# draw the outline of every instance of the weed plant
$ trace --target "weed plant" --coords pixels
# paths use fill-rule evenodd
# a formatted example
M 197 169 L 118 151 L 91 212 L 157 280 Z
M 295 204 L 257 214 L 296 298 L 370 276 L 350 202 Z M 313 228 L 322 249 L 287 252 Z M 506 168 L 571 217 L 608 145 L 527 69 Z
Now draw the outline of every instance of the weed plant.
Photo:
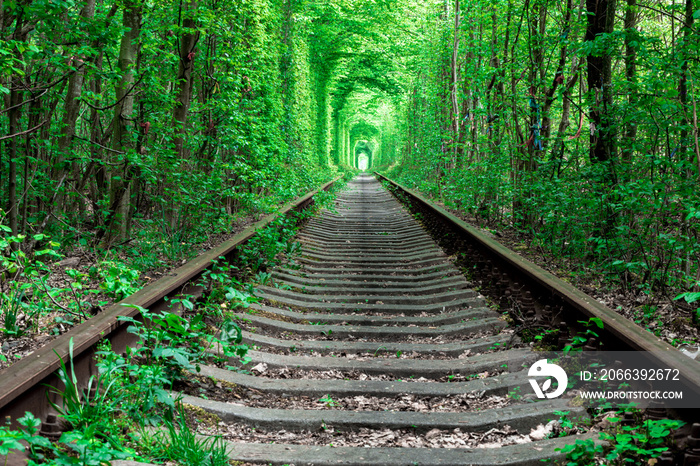
M 23 235 L 12 236 L 8 227 L 0 224 L 0 308 L 2 315 L 2 332 L 7 336 L 20 336 L 29 331 L 37 331 L 40 317 L 47 313 L 56 292 L 47 285 L 45 277 L 48 272 L 48 268 L 43 261 L 46 258 L 61 258 L 56 249 L 59 244 L 51 241 L 44 235 L 34 235 L 33 240 L 46 242 L 45 247 L 30 254 L 23 251 L 22 246 L 26 243 L 27 237 Z
M 163 421 L 163 426 L 151 437 L 147 448 L 148 455 L 157 461 L 174 461 L 186 466 L 229 466 L 229 449 L 224 441 L 219 437 L 202 437 L 190 429 L 187 420 L 187 415 L 182 405 L 178 405 L 177 410 L 169 410 Z
M 103 438 L 101 430 L 102 424 L 97 424 L 64 432 L 55 444 L 44 437 L 37 435 L 41 421 L 28 412 L 21 418 L 17 420 L 21 427 L 17 430 L 10 429 L 8 426 L 0 427 L 0 457 L 4 456 L 6 465 L 10 454 L 16 451 L 27 453 L 27 466 L 34 466 L 42 464 L 49 464 L 59 466 L 102 466 L 111 460 L 133 458 L 139 457 L 134 450 L 127 446 L 117 444 L 113 441 L 107 441 Z
M 60 260 L 64 257 L 59 252 L 60 244 L 46 235 L 36 234 L 30 241 L 41 246 L 32 252 L 25 252 L 31 248 L 28 239 L 25 235 L 12 236 L 5 225 L 0 225 L 0 311 L 2 319 L 0 330 L 6 337 L 18 337 L 28 333 L 36 333 L 49 328 L 41 328 L 41 320 L 54 312 L 54 333 L 59 333 L 58 328 L 62 323 L 64 328 L 81 322 L 89 317 L 91 308 L 90 297 L 102 291 L 106 297 L 118 300 L 137 291 L 141 285 L 138 271 L 131 269 L 122 262 L 113 260 L 99 262 L 85 273 L 69 268 L 65 270 L 68 280 L 65 287 L 60 287 L 50 284 L 51 270 L 47 262 Z M 97 281 L 100 290 L 92 289 L 87 285 L 90 279 Z M 98 305 L 105 305 L 107 301 L 98 301 Z
M 607 432 L 601 432 L 599 438 L 607 442 L 607 446 L 592 439 L 578 440 L 573 444 L 564 447 L 558 450 L 566 454 L 567 466 L 593 466 L 601 464 L 612 466 L 631 464 L 655 464 L 657 458 L 674 447 L 674 440 L 671 432 L 685 424 L 681 421 L 668 419 L 654 420 L 638 420 L 630 425 L 623 425 L 620 421 L 622 417 L 606 418 L 614 426 Z

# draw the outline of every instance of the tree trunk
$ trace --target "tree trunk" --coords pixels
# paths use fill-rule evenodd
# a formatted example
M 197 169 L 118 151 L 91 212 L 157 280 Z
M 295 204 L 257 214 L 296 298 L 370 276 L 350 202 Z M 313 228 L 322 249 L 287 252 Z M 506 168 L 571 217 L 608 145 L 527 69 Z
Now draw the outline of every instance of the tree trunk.
M 64 114 L 62 122 L 62 133 L 58 140 L 58 162 L 59 170 L 57 174 L 53 179 L 60 179 L 68 168 L 66 158 L 73 159 L 72 154 L 69 153 L 72 146 L 73 138 L 76 131 L 76 123 L 79 115 L 80 105 L 80 100 L 85 73 L 85 56 L 75 56 L 71 58 L 72 65 L 75 69 L 68 82 L 64 104 Z M 89 20 L 94 17 L 95 9 L 95 0 L 88 0 L 81 12 L 81 17 L 85 20 Z M 61 214 L 65 211 L 64 207 L 65 195 L 59 195 L 57 204 L 56 211 Z M 72 168 L 73 183 L 77 185 L 79 176 L 76 161 L 71 162 Z M 80 199 L 79 195 L 76 199 Z
M 685 13 L 683 29 L 683 40 L 680 46 L 679 54 L 682 61 L 679 82 L 679 98 L 682 108 L 683 116 L 681 123 L 679 157 L 685 158 L 690 143 L 689 132 L 688 130 L 691 123 L 687 116 L 690 112 L 688 104 L 688 64 L 689 58 L 688 49 L 693 40 L 691 37 L 694 18 L 694 9 L 693 0 L 685 0 Z
M 570 32 L 570 23 L 572 11 L 572 0 L 567 0 L 566 9 L 562 27 L 562 35 L 561 33 L 562 44 L 560 48 L 559 59 L 553 82 L 551 86 L 546 93 L 545 101 L 542 110 L 542 128 L 541 133 L 543 144 L 547 144 L 551 131 L 550 109 L 555 99 L 555 96 L 558 86 L 564 83 L 564 70 L 566 65 L 567 55 L 567 43 L 574 40 L 569 36 Z
M 177 93 L 177 97 L 173 117 L 175 132 L 174 144 L 175 143 L 176 156 L 181 160 L 186 157 L 184 149 L 184 137 L 186 130 L 186 122 L 192 95 L 192 72 L 194 65 L 194 60 L 196 53 L 196 47 L 199 37 L 199 33 L 196 29 L 194 13 L 197 9 L 197 2 L 194 0 L 183 0 L 185 5 L 183 15 L 182 26 L 185 30 L 180 39 L 179 61 L 178 74 L 176 79 Z
M 636 54 L 637 46 L 632 43 L 638 40 L 636 28 L 637 21 L 636 0 L 627 0 L 624 25 L 625 35 L 625 75 L 628 87 L 627 91 L 628 101 L 628 112 L 633 111 L 637 99 L 635 86 L 636 80 Z M 637 133 L 637 127 L 636 118 L 632 117 L 626 121 L 623 140 L 624 144 L 621 153 L 621 159 L 626 165 L 631 162 L 634 150 L 634 144 Z
M 24 93 L 19 91 L 22 70 L 17 73 L 10 76 L 10 92 L 9 99 L 5 101 L 8 108 L 8 135 L 12 136 L 7 143 L 8 161 L 8 206 L 9 226 L 14 236 L 19 235 L 19 202 L 18 195 L 17 172 L 18 146 L 17 141 L 19 129 L 19 120 L 21 109 L 22 97 Z M 21 15 L 17 17 L 14 33 L 11 38 L 19 42 L 25 42 L 28 32 L 24 32 L 24 22 Z M 22 57 L 16 54 L 17 63 L 16 67 L 21 67 Z M 18 249 L 19 243 L 12 243 L 12 249 Z
M 589 157 L 592 162 L 598 162 L 613 161 L 615 152 L 615 126 L 613 118 L 613 94 L 611 86 L 612 76 L 612 61 L 608 50 L 598 50 L 587 55 L 588 86 L 593 101 L 590 108 L 589 116 L 591 125 Z M 588 24 L 584 41 L 591 42 L 602 34 L 612 33 L 614 28 L 615 0 L 585 0 L 588 14 Z
M 105 163 L 99 163 L 95 170 L 94 182 L 95 189 L 91 198 L 93 209 L 96 214 L 94 223 L 99 224 L 99 209 L 98 202 L 102 195 L 109 192 L 109 181 Z M 90 112 L 90 137 L 92 141 L 99 141 L 102 145 L 105 141 L 100 139 L 100 114 L 97 108 L 92 108 Z M 91 145 L 90 151 L 91 159 L 95 161 L 99 160 L 102 161 L 106 157 L 102 148 L 96 145 Z M 102 84 L 100 75 L 96 74 L 90 84 L 90 90 L 97 95 L 102 94 Z M 96 57 L 95 64 L 98 70 L 102 70 L 103 54 L 101 53 Z
M 452 151 L 451 169 L 458 165 L 457 156 L 460 139 L 460 115 L 458 97 L 458 84 L 459 80 L 458 63 L 460 36 L 459 32 L 460 20 L 460 0 L 455 0 L 455 9 L 454 32 L 452 54 L 450 68 L 451 81 L 450 92 L 451 110 L 452 142 L 453 146 Z
M 541 152 L 543 148 L 542 137 L 541 107 L 537 97 L 538 91 L 544 79 L 545 72 L 544 57 L 544 37 L 546 13 L 546 2 L 534 1 L 529 25 L 530 31 L 531 62 L 529 68 L 530 96 L 529 100 L 530 114 L 530 129 L 527 147 L 528 157 L 523 167 L 525 171 L 533 171 L 537 169 Z
M 316 101 L 315 144 L 317 152 L 319 167 L 327 167 L 329 162 L 328 157 L 328 92 L 332 71 L 322 68 L 317 71 L 315 78 L 315 95 Z M 322 67 L 325 65 L 321 64 L 318 66 Z
M 555 142 L 552 146 L 550 154 L 550 160 L 554 161 L 556 160 L 556 175 L 559 176 L 564 155 L 565 145 L 564 140 L 564 136 L 570 124 L 569 119 L 571 103 L 570 99 L 571 91 L 578 81 L 580 71 L 579 67 L 583 59 L 575 59 L 571 67 L 570 77 L 566 84 L 562 96 L 563 100 L 562 103 L 561 118 L 559 123 Z M 555 173 L 553 168 L 552 177 Z
M 19 207 L 17 193 L 17 136 L 10 138 L 8 145 L 9 168 L 8 181 L 8 199 L 9 203 L 8 207 L 9 221 L 9 225 L 14 236 L 19 235 L 18 222 L 18 213 Z M 18 124 L 20 108 L 14 107 L 20 103 L 20 95 L 13 82 L 12 90 L 10 92 L 10 107 L 12 108 L 8 113 L 9 124 L 8 129 L 10 135 L 18 133 Z M 16 249 L 17 243 L 13 243 L 13 249 Z
M 107 215 L 105 233 L 100 244 L 100 248 L 109 248 L 115 241 L 123 239 L 128 236 L 130 197 L 130 186 L 134 171 L 129 165 L 128 158 L 124 153 L 133 150 L 134 144 L 133 130 L 135 126 L 132 121 L 134 110 L 134 88 L 142 11 L 142 5 L 141 0 L 126 0 L 123 13 L 123 24 L 125 31 L 121 39 L 118 66 L 122 76 L 120 81 L 116 88 L 116 99 L 117 103 L 114 108 L 114 115 L 112 123 L 112 142 L 111 147 L 116 155 L 112 157 L 114 164 L 122 165 L 122 169 L 113 168 L 110 174 L 110 207 Z

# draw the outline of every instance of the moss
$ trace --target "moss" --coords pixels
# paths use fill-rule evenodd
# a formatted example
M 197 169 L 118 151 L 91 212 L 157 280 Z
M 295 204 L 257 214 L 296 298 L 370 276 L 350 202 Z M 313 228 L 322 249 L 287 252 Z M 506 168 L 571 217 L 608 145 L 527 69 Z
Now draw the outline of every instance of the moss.
M 249 313 L 253 314 L 273 320 L 291 323 L 295 323 L 308 324 L 308 320 L 303 320 L 298 322 L 294 319 L 290 317 L 284 316 L 271 312 L 263 310 L 259 310 L 255 309 L 256 310 L 249 310 Z
M 584 406 L 586 400 L 585 400 L 579 395 L 577 395 L 577 396 L 570 400 L 570 403 L 569 401 L 570 406 L 577 407 Z
M 185 412 L 189 415 L 190 420 L 210 428 L 216 428 L 222 420 L 219 416 L 209 412 L 202 408 L 185 403 L 180 403 Z
M 269 298 L 264 301 L 264 303 L 272 307 L 284 307 L 289 310 L 296 311 L 302 313 L 308 313 L 309 309 L 302 306 L 298 306 L 286 303 L 283 303 Z M 265 311 L 256 311 L 260 313 Z
M 693 323 L 691 317 L 675 317 L 671 322 L 671 329 L 675 332 L 679 333 L 684 331 L 688 327 L 692 327 Z
M 227 381 L 214 378 L 209 379 L 214 383 L 218 383 L 221 387 L 230 391 L 235 392 L 241 391 L 241 389 L 237 384 Z

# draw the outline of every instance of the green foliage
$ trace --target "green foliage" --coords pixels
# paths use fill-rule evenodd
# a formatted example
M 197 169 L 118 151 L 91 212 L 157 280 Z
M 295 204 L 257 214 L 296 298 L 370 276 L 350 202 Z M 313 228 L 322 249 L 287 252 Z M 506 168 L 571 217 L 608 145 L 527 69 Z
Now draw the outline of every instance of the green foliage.
M 571 351 L 582 351 L 584 346 L 590 338 L 598 338 L 599 334 L 595 332 L 592 328 L 597 328 L 602 329 L 604 324 L 600 318 L 593 317 L 586 321 L 577 321 L 586 328 L 585 332 L 579 333 L 573 336 L 571 343 L 567 344 L 563 350 L 565 354 Z
M 599 463 L 594 458 L 603 456 L 604 448 L 601 444 L 597 444 L 593 439 L 577 439 L 575 443 L 571 445 L 568 445 L 559 450 L 566 454 L 567 466 L 594 466 Z
M 624 25 L 627 5 L 617 3 L 612 33 L 597 34 L 592 41 L 583 37 L 593 12 L 539 2 L 496 2 L 479 8 L 463 5 L 458 16 L 455 3 L 425 5 L 414 10 L 415 26 L 404 40 L 412 51 L 406 97 L 401 105 L 403 120 L 398 129 L 400 151 L 386 173 L 407 186 L 422 191 L 486 228 L 516 232 L 532 250 L 542 250 L 558 258 L 577 274 L 597 274 L 608 284 L 639 293 L 663 295 L 696 290 L 700 259 L 698 172 L 700 157 L 693 135 L 697 125 L 692 121 L 697 97 L 698 68 L 699 49 L 695 30 L 684 27 L 682 5 L 661 5 L 655 13 L 642 8 L 634 11 L 635 24 Z M 602 162 L 590 154 L 599 130 L 590 114 L 602 100 L 601 88 L 592 89 L 585 64 L 592 56 L 611 61 L 612 76 L 604 85 L 613 96 L 605 105 L 607 128 L 617 136 L 609 160 Z
M 327 407 L 336 407 L 340 406 L 340 403 L 332 398 L 331 397 L 330 395 L 326 394 L 317 401 L 324 403 Z
M 3 325 L 2 332 L 8 336 L 21 336 L 26 330 L 37 331 L 39 318 L 51 310 L 53 298 L 62 292 L 49 287 L 46 282 L 48 278 L 49 269 L 42 260 L 62 257 L 55 249 L 60 245 L 46 236 L 41 234 L 34 235 L 33 240 L 41 243 L 45 247 L 29 254 L 22 250 L 28 239 L 25 235 L 12 236 L 7 226 L 0 224 L 0 307 Z M 23 323 L 19 320 L 23 315 Z
M 673 299 L 676 300 L 683 299 L 686 303 L 691 304 L 696 303 L 694 302 L 700 301 L 700 292 L 686 292 L 680 294 Z M 700 307 L 694 310 L 693 319 L 696 324 L 700 323 Z
M 25 415 L 17 420 L 21 427 L 20 431 L 13 431 L 6 427 L 0 427 L 0 456 L 8 456 L 12 450 L 26 451 L 25 443 L 29 446 L 29 452 L 30 464 L 38 464 L 34 461 L 42 461 L 45 457 L 41 450 L 50 448 L 51 444 L 48 439 L 37 435 L 42 422 L 31 413 L 26 411 Z
M 210 465 L 215 466 L 226 466 L 230 465 L 228 453 L 230 449 L 220 437 L 200 437 L 196 431 L 192 431 L 187 422 L 187 415 L 183 407 L 179 405 L 176 416 L 171 409 L 168 416 L 163 419 L 164 431 L 155 434 L 152 440 L 152 444 L 148 447 L 149 453 L 156 461 L 175 461 L 179 464 L 190 466 Z
M 80 386 L 73 365 L 73 340 L 71 337 L 69 345 L 70 372 L 63 360 L 60 360 L 60 366 L 57 372 L 58 377 L 64 386 L 63 389 L 51 389 L 61 400 L 61 406 L 51 401 L 51 405 L 58 414 L 76 430 L 99 428 L 100 436 L 109 437 L 116 434 L 115 430 L 117 427 L 111 421 L 112 416 L 118 411 L 121 400 L 112 393 L 115 382 L 114 373 L 124 367 L 119 365 L 110 367 L 108 372 L 101 372 L 98 377 L 94 376 L 90 377 L 84 390 Z M 87 431 L 90 437 L 94 431 Z
M 238 268 L 226 262 L 222 255 L 217 259 L 213 260 L 212 266 L 204 271 L 202 275 L 201 283 L 205 285 L 209 292 L 218 287 L 222 287 L 228 285 L 233 279 L 232 274 L 236 272 Z
M 608 465 L 639 464 L 653 464 L 649 461 L 659 457 L 663 452 L 667 451 L 673 442 L 671 431 L 680 428 L 684 423 L 676 420 L 662 419 L 660 420 L 646 420 L 638 425 L 627 425 L 619 426 L 613 434 L 601 432 L 600 439 L 608 442 L 609 447 L 606 448 L 602 443 L 596 443 L 593 439 L 577 440 L 574 444 L 566 446 L 558 450 L 566 454 L 569 466 L 593 466 L 599 464 L 601 460 Z
M 114 383 L 117 388 L 113 390 L 112 397 L 121 403 L 121 410 L 130 418 L 141 424 L 155 424 L 161 419 L 160 408 L 174 406 L 174 400 L 168 391 L 172 384 L 172 380 L 168 378 L 166 368 L 161 365 L 142 363 L 139 351 L 127 351 L 126 356 L 116 355 L 107 348 L 98 353 L 100 359 L 98 366 L 101 373 L 109 374 L 110 382 Z
M 283 254 L 290 260 L 294 254 L 300 254 L 300 244 L 293 240 L 297 230 L 298 219 L 293 216 L 280 216 L 264 229 L 258 232 L 256 236 L 250 239 L 245 245 L 240 254 L 240 260 L 248 266 L 251 274 L 257 274 L 265 271 L 279 264 Z
M 93 10 L 71 2 L 5 5 L 4 17 L 8 30 L 20 27 L 22 33 L 0 42 L 0 70 L 6 79 L 0 91 L 9 94 L 0 124 L 3 135 L 14 133 L 12 154 L 4 149 L 0 161 L 0 204 L 9 211 L 0 210 L 2 269 L 9 265 L 4 251 L 25 239 L 49 234 L 63 241 L 65 249 L 96 252 L 100 262 L 103 248 L 117 249 L 119 259 L 101 269 L 104 292 L 119 300 L 136 289 L 136 273 L 171 265 L 196 253 L 193 245 L 209 242 L 239 229 L 243 219 L 274 211 L 276 207 L 336 176 L 337 168 L 328 164 L 329 134 L 317 139 L 313 131 L 324 124 L 320 116 L 328 113 L 329 87 L 319 96 L 319 80 L 329 80 L 328 66 L 311 62 L 311 49 L 319 50 L 313 28 L 320 27 L 336 5 L 323 6 L 302 2 L 271 2 L 243 0 L 234 7 L 220 3 L 198 3 L 195 15 L 173 0 L 146 6 L 137 1 L 139 31 L 129 27 L 123 14 L 130 2 L 96 2 Z M 191 56 L 185 60 L 176 53 L 185 36 L 195 31 L 197 37 Z M 185 61 L 191 64 L 189 95 L 181 95 L 179 67 Z M 324 31 L 324 56 L 337 61 L 333 31 Z M 132 57 L 121 57 L 127 43 L 133 45 Z M 172 117 L 185 104 L 184 120 Z M 124 104 L 123 113 L 115 120 L 115 106 Z M 125 58 L 139 66 L 124 69 Z M 51 108 L 50 114 L 39 116 L 39 108 Z M 119 231 L 114 239 L 111 223 L 118 223 Z M 41 88 L 41 96 L 28 92 L 29 88 Z M 129 80 L 127 96 L 119 98 Z M 13 248 L 15 255 L 27 253 Z
M 118 261 L 105 261 L 100 263 L 97 273 L 103 280 L 99 287 L 104 291 L 106 295 L 118 301 L 138 291 L 139 273 Z
M 515 387 L 508 392 L 507 397 L 516 401 L 518 401 L 522 398 L 521 387 L 517 386 L 519 387 Z
M 18 317 L 23 307 L 23 298 L 26 296 L 25 291 L 29 286 L 15 282 L 9 285 L 7 292 L 3 291 L 0 295 L 0 305 L 2 309 L 4 327 L 3 332 L 7 335 L 13 335 L 18 336 L 22 334 L 24 330 L 19 326 Z
M 78 465 L 83 466 L 101 466 L 112 460 L 125 459 L 134 456 L 133 452 L 129 451 L 122 451 L 122 449 L 110 442 L 106 442 L 101 439 L 100 425 L 92 425 L 79 430 L 75 430 L 68 432 L 64 432 L 59 439 L 59 443 L 63 444 L 73 451 L 69 454 L 59 450 L 56 457 L 52 460 L 52 464 L 60 466 Z
M 523 341 L 527 343 L 534 342 L 533 349 L 544 351 L 553 350 L 557 349 L 559 330 L 557 329 L 546 329 L 538 328 L 528 329 L 530 328 L 521 330 Z
M 49 463 L 53 465 L 64 466 L 74 465 L 89 466 L 102 466 L 108 461 L 116 459 L 124 459 L 134 457 L 134 452 L 126 448 L 119 448 L 112 443 L 101 440 L 100 425 L 94 425 L 81 429 L 63 433 L 56 444 L 52 444 L 47 438 L 37 435 L 42 422 L 32 414 L 28 412 L 17 420 L 21 427 L 20 430 L 11 430 L 6 427 L 0 427 L 0 456 L 7 456 L 14 450 L 26 452 L 25 442 L 29 448 L 27 465 L 32 466 Z
M 652 458 L 659 457 L 663 452 L 668 450 L 668 445 L 671 440 L 669 436 L 672 431 L 684 424 L 682 421 L 664 419 L 660 420 L 648 420 L 643 422 L 641 426 L 622 426 L 621 432 L 614 435 L 604 435 L 603 439 L 611 441 L 614 445 L 613 450 L 605 456 L 607 460 L 618 461 L 625 463 L 629 463 L 643 461 Z
M 124 305 L 128 307 L 137 307 L 144 322 L 122 315 L 119 320 L 130 324 L 127 331 L 137 336 L 143 345 L 133 352 L 138 352 L 138 357 L 144 361 L 146 365 L 155 365 L 164 369 L 166 378 L 173 380 L 183 376 L 183 371 L 199 371 L 199 365 L 211 356 L 210 352 L 215 348 L 219 348 L 226 357 L 245 357 L 248 347 L 240 344 L 242 340 L 240 328 L 231 319 L 222 322 L 219 337 L 212 335 L 205 325 L 203 314 L 196 314 L 190 319 L 169 312 L 153 313 L 138 306 Z
M 241 329 L 231 320 L 222 321 L 217 337 L 213 336 L 203 323 L 203 314 L 197 314 L 190 320 L 173 313 L 153 313 L 139 307 L 143 322 L 123 315 L 121 320 L 130 324 L 128 331 L 136 335 L 139 341 L 137 345 L 129 347 L 123 356 L 111 351 L 108 344 L 103 344 L 98 353 L 98 375 L 90 378 L 85 389 L 80 387 L 73 368 L 73 339 L 69 343 L 70 371 L 62 360 L 57 375 L 65 388 L 52 390 L 60 397 L 61 404 L 51 404 L 59 414 L 74 429 L 63 434 L 59 442 L 64 444 L 85 464 L 97 464 L 115 458 L 134 456 L 125 445 L 122 432 L 135 423 L 142 426 L 170 420 L 172 427 L 172 411 L 177 403 L 170 393 L 173 382 L 189 371 L 196 372 L 200 363 L 211 358 L 213 349 L 219 350 L 224 357 L 245 358 L 248 347 L 242 344 Z M 177 431 L 172 430 L 168 443 L 170 450 L 177 449 L 194 463 L 210 454 L 223 458 L 224 449 L 219 449 L 217 441 L 197 439 L 184 425 L 181 419 Z M 59 451 L 55 464 L 74 464 L 64 462 L 64 456 Z M 15 445 L 8 439 L 7 449 Z
M 231 303 L 232 303 L 232 310 L 240 307 L 247 308 L 250 303 L 258 302 L 258 299 L 247 292 L 241 291 L 233 287 L 228 287 L 226 290 L 225 299 Z

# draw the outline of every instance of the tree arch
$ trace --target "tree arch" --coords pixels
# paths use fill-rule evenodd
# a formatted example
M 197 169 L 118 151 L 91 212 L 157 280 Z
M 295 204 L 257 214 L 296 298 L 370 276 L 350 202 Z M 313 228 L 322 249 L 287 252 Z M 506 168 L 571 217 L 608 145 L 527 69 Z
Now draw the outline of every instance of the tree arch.
M 373 161 L 377 146 L 376 142 L 380 137 L 380 131 L 374 126 L 363 120 L 359 120 L 351 127 L 350 134 L 351 145 L 354 149 L 353 165 L 355 168 L 359 168 L 359 156 L 361 152 L 368 156 L 368 169 L 372 167 Z
M 355 147 L 354 164 L 355 168 L 360 168 L 360 156 L 363 155 L 367 157 L 367 164 L 366 169 L 372 168 L 373 154 L 375 145 L 373 142 L 365 140 L 360 140 L 356 142 Z

